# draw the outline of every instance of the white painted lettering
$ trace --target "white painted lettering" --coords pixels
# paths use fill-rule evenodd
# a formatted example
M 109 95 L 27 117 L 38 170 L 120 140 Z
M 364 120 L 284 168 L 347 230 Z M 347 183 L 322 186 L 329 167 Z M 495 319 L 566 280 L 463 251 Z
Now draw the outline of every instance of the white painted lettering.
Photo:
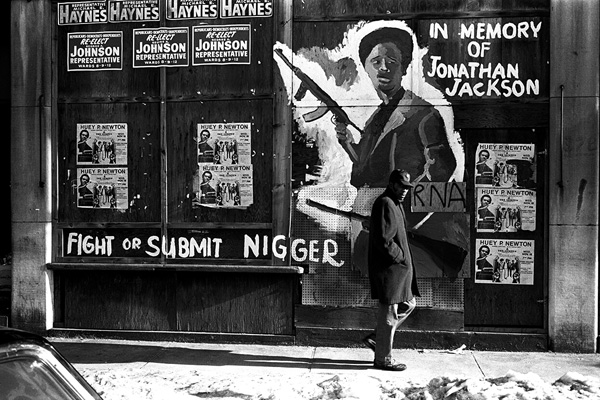
M 285 245 L 282 245 L 278 243 L 282 241 L 285 243 L 286 239 L 284 235 L 278 235 L 274 237 L 272 245 L 272 252 L 275 257 L 284 260 L 287 255 L 287 249 Z

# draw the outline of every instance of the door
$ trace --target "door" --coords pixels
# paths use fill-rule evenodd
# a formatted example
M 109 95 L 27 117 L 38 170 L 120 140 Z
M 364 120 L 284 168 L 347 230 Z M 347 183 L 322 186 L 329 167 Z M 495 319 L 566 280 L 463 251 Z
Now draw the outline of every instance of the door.
M 467 178 L 469 198 L 473 207 L 471 214 L 471 278 L 465 280 L 465 325 L 467 329 L 489 328 L 544 329 L 545 324 L 546 262 L 545 240 L 546 214 L 546 168 L 545 157 L 547 130 L 543 128 L 531 129 L 466 129 L 462 130 L 465 140 L 466 170 L 472 173 Z M 484 168 L 479 168 L 487 160 L 488 172 L 479 172 Z M 518 178 L 512 182 L 508 182 L 512 171 Z M 533 160 L 528 160 L 528 155 L 533 155 Z M 515 170 L 506 172 L 507 168 Z

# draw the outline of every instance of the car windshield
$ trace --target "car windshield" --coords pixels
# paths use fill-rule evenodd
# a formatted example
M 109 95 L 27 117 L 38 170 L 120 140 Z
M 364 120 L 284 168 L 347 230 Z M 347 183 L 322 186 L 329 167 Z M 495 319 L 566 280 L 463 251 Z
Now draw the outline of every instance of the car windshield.
M 36 400 L 41 399 L 82 400 L 96 400 L 100 398 L 90 394 L 48 350 L 37 346 L 21 346 L 17 349 L 0 349 L 0 377 L 0 399 L 7 400 Z

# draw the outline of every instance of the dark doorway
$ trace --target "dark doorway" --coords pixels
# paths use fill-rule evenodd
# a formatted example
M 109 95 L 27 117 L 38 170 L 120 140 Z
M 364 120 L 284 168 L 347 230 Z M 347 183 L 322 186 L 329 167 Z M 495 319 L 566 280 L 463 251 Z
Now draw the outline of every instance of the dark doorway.
M 508 233 L 503 230 L 494 231 L 477 231 L 473 223 L 471 230 L 471 267 L 474 275 L 465 281 L 465 328 L 473 330 L 502 328 L 506 329 L 531 330 L 535 331 L 544 329 L 546 310 L 545 304 L 546 266 L 544 231 L 546 214 L 545 199 L 545 188 L 546 170 L 545 155 L 547 132 L 545 128 L 529 129 L 511 128 L 513 129 L 465 129 L 461 131 L 465 140 L 466 166 L 467 171 L 475 171 L 475 155 L 478 144 L 535 144 L 535 155 L 534 168 L 530 177 L 534 181 L 528 185 L 535 194 L 535 229 L 522 230 Z M 488 284 L 475 271 L 477 252 L 477 243 L 485 243 L 486 238 L 491 242 L 503 241 L 508 252 L 518 247 L 517 243 L 526 242 L 534 244 L 533 265 L 529 267 L 530 281 L 525 284 L 494 284 L 491 276 Z M 473 200 L 475 193 L 473 179 L 469 179 L 469 191 Z M 470 217 L 477 221 L 477 206 Z

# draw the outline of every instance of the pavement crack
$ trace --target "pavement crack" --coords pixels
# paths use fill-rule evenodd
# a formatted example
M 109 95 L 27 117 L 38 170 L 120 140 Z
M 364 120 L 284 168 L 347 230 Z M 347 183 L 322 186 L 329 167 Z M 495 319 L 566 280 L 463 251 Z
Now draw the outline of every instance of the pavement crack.
M 481 367 L 481 366 L 478 361 L 473 352 L 471 352 L 471 355 L 481 373 L 484 378 L 486 378 L 486 375 Z
M 314 362 L 317 350 L 317 347 L 313 347 L 311 358 L 311 361 L 309 365 L 309 372 L 312 372 Z

